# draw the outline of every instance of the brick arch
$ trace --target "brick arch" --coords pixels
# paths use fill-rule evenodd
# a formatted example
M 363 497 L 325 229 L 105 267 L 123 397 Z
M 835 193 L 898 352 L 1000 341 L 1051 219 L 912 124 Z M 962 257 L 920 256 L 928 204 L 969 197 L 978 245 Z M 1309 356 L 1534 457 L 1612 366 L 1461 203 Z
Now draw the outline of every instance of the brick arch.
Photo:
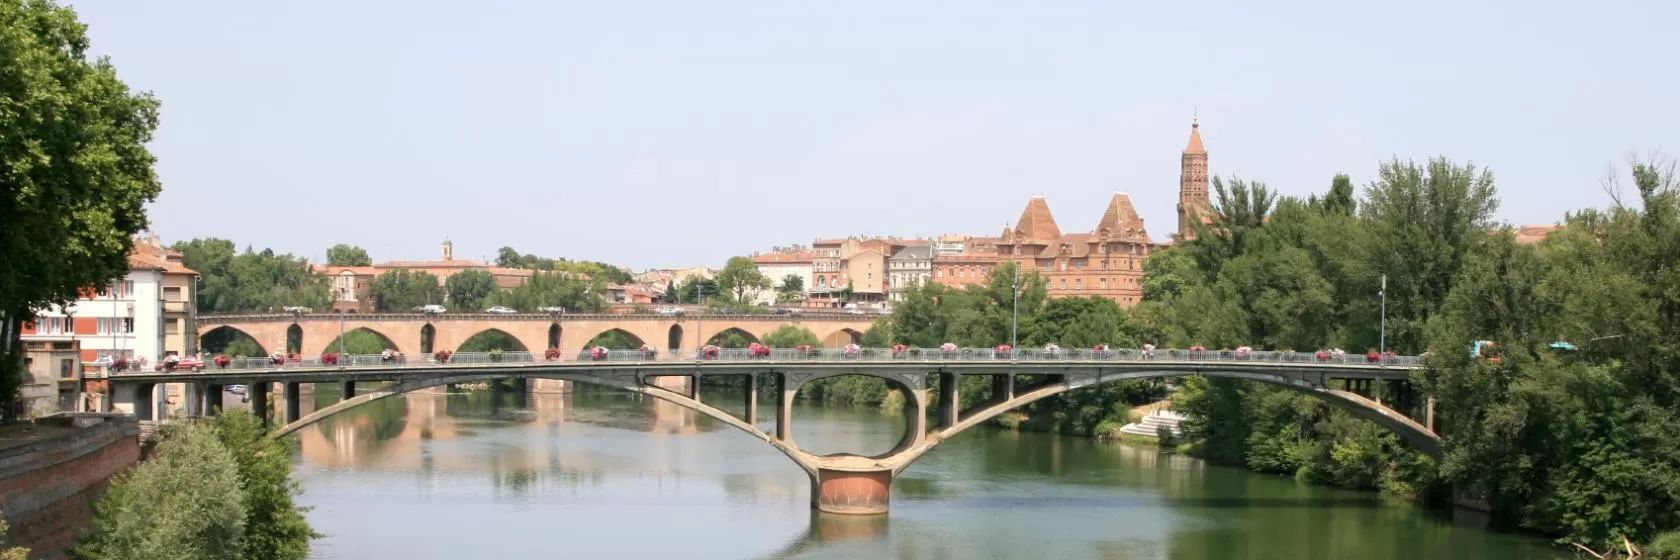
M 609 333 L 617 332 L 626 335 L 638 346 L 651 344 L 646 339 L 629 330 L 615 327 L 603 330 L 592 335 L 581 344 L 578 349 L 582 349 L 590 346 L 596 338 Z
M 848 327 L 842 327 L 831 332 L 826 335 L 821 337 L 824 347 L 841 347 L 849 344 L 860 343 L 864 332 Z
M 522 351 L 528 352 L 533 350 L 540 352 L 545 348 L 545 344 L 539 344 L 535 345 L 531 344 L 533 341 L 527 341 L 515 334 L 503 329 L 493 327 L 480 330 L 460 339 L 451 350 L 460 351 L 463 345 L 468 342 L 473 338 L 482 334 L 493 333 L 499 333 L 511 340 L 520 347 L 514 348 L 505 348 L 502 350 L 511 352 Z
M 210 334 L 224 329 L 243 336 L 252 340 L 257 346 L 262 356 L 268 355 L 271 351 L 263 341 L 245 330 L 231 325 L 220 325 L 203 332 L 199 337 L 198 348 L 205 348 L 205 340 Z
M 375 335 L 380 338 L 386 347 L 403 353 L 405 348 L 390 336 L 372 327 L 358 326 L 358 327 L 345 329 L 343 336 L 347 336 L 351 333 L 358 331 L 364 331 Z M 318 355 L 324 353 L 338 352 L 338 340 L 341 335 L 334 333 L 329 337 L 317 337 L 323 339 L 318 352 L 306 355 Z M 418 346 L 412 346 L 409 348 L 418 348 Z
M 758 343 L 762 341 L 762 338 L 745 329 L 738 327 L 727 327 L 718 330 L 705 340 L 707 344 L 716 344 L 719 338 L 731 333 L 739 334 L 748 340 L 749 343 Z
M 673 323 L 666 330 L 667 334 L 666 341 L 666 349 L 672 351 L 678 351 L 693 345 L 684 342 L 685 332 L 681 324 Z

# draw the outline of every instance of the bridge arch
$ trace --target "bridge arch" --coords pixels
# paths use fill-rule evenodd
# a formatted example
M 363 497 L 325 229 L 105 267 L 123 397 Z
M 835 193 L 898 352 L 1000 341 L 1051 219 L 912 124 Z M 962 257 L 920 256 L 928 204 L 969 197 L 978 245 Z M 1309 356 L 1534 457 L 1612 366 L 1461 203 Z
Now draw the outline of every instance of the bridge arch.
M 304 342 L 303 329 L 298 323 L 293 323 L 286 329 L 286 341 L 285 339 L 286 351 L 289 354 L 301 354 L 303 349 Z
M 477 332 L 463 340 L 456 348 L 455 352 L 486 352 L 496 349 L 512 352 L 525 352 L 530 351 L 530 346 L 512 334 L 497 328 L 489 328 Z
M 429 355 L 439 350 L 435 347 L 436 339 L 436 327 L 430 323 L 426 323 L 420 330 L 420 337 L 419 341 L 420 353 L 425 355 Z
M 611 328 L 598 333 L 592 337 L 584 344 L 585 348 L 597 346 L 602 346 L 612 349 L 636 349 L 648 343 L 641 337 L 627 330 L 620 328 Z
M 667 349 L 673 353 L 682 349 L 682 344 L 684 336 L 684 330 L 680 324 L 672 324 L 667 332 Z
M 705 344 L 714 345 L 726 348 L 744 348 L 753 343 L 761 342 L 759 337 L 739 327 L 728 327 L 713 335 Z
M 831 348 L 844 346 L 850 344 L 861 344 L 863 336 L 863 332 L 847 327 L 843 327 L 832 332 L 822 338 L 823 344 L 827 347 Z
M 336 353 L 340 351 L 340 338 L 345 342 L 344 351 L 350 354 L 377 354 L 386 349 L 402 352 L 401 347 L 394 342 L 392 338 L 377 330 L 367 327 L 356 327 L 334 337 L 322 346 L 319 353 Z
M 198 347 L 206 351 L 218 354 L 224 354 L 232 357 L 236 355 L 250 357 L 258 357 L 270 355 L 262 342 L 255 337 L 241 329 L 228 325 L 221 325 L 204 332 L 200 337 Z
M 1441 459 L 1444 453 L 1441 438 L 1425 427 L 1401 413 L 1355 393 L 1329 388 L 1288 376 L 1248 371 L 1209 369 L 1193 370 L 1133 371 L 1079 378 L 1043 386 L 1012 395 L 1009 399 L 969 412 L 953 425 L 937 430 L 928 437 L 924 447 L 912 451 L 914 455 L 899 467 L 900 471 L 940 442 L 999 415 L 1051 396 L 1075 390 L 1117 382 L 1198 375 L 1255 381 L 1281 387 L 1318 398 L 1357 417 L 1373 422 L 1395 434 L 1415 449 L 1437 460 Z

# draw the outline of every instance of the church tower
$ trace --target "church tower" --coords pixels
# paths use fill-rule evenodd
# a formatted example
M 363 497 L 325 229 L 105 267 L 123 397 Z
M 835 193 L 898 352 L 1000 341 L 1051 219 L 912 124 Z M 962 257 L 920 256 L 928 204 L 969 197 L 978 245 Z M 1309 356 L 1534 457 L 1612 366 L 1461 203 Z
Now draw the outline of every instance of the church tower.
M 1193 117 L 1189 142 L 1181 157 L 1181 181 L 1177 208 L 1178 218 L 1178 235 L 1184 239 L 1194 239 L 1194 225 L 1199 221 L 1204 223 L 1211 218 L 1209 214 L 1207 162 L 1208 156 L 1201 139 L 1198 120 Z

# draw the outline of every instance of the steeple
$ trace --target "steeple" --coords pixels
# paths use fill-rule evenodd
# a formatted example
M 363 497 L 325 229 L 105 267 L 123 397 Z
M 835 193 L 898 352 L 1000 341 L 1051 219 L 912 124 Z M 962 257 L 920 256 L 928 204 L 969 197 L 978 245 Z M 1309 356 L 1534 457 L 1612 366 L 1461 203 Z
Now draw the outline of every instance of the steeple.
M 442 260 L 447 261 L 452 261 L 453 249 L 453 243 L 446 238 L 442 245 Z
M 1190 137 L 1187 147 L 1181 155 L 1181 180 L 1177 210 L 1178 216 L 1178 234 L 1181 238 L 1190 239 L 1194 237 L 1194 225 L 1199 222 L 1204 222 L 1212 216 L 1208 209 L 1208 180 L 1207 169 L 1208 155 L 1204 147 L 1199 130 L 1199 119 L 1193 114 Z
M 1045 198 L 1041 195 L 1035 195 L 1030 198 L 1015 227 L 1016 237 L 1014 244 L 1046 245 L 1054 243 L 1061 237 L 1061 233 L 1049 209 Z

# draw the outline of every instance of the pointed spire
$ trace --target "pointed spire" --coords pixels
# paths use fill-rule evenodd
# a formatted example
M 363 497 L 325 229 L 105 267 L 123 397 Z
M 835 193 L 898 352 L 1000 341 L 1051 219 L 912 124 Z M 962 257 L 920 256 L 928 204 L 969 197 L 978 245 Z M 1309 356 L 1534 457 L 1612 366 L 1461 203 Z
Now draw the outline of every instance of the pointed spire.
M 1137 235 L 1145 235 L 1144 225 L 1127 193 L 1117 192 L 1112 197 L 1101 220 L 1093 231 L 1099 233 L 1106 229 L 1116 238 L 1125 238 Z
M 1193 114 L 1191 135 L 1187 147 L 1184 152 L 1186 154 L 1206 154 L 1199 131 L 1199 119 Z
M 1045 199 L 1042 195 L 1034 195 L 1029 200 L 1016 225 L 1015 230 L 1024 233 L 1024 239 L 1017 239 L 1015 243 L 1036 244 L 1046 244 L 1053 243 L 1061 237 L 1061 232 L 1056 224 Z

